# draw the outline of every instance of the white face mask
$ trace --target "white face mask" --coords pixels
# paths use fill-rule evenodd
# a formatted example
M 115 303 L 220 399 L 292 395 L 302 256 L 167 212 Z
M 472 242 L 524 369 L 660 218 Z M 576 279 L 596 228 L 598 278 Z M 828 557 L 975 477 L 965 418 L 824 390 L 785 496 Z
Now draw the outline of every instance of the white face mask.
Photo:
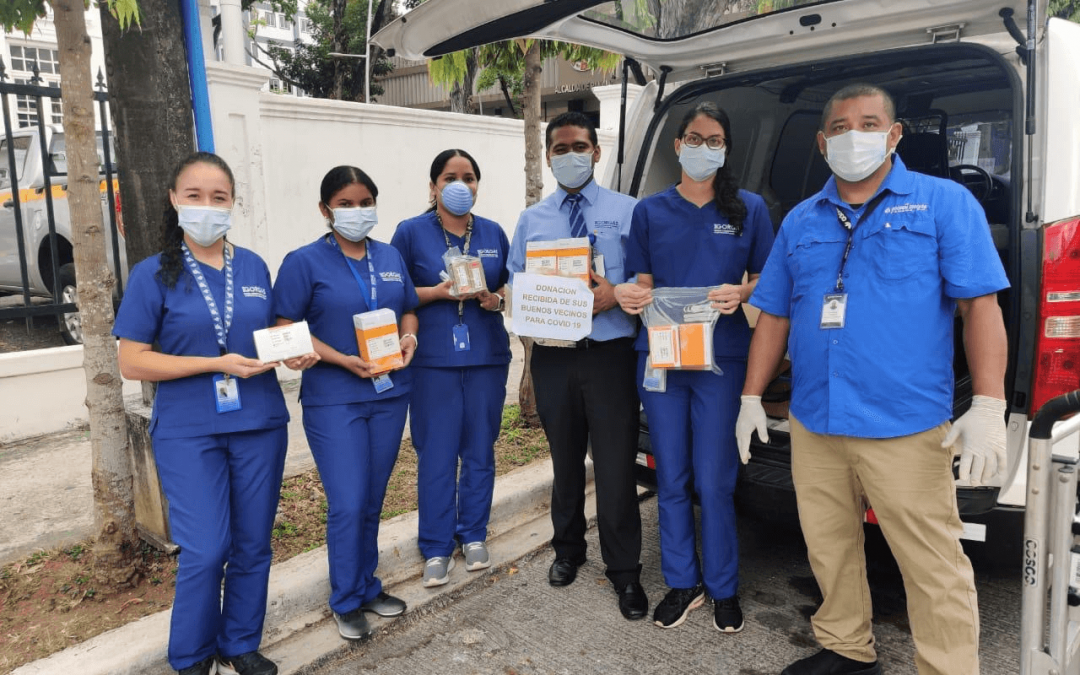
M 231 227 L 231 209 L 192 205 L 173 205 L 177 212 L 179 225 L 194 242 L 203 247 L 208 247 L 222 238 Z
M 704 181 L 715 174 L 724 164 L 726 155 L 725 148 L 711 149 L 704 143 L 697 147 L 692 147 L 684 143 L 680 147 L 679 163 L 690 179 L 699 182 Z
M 887 147 L 888 131 L 880 132 L 865 132 L 853 130 L 826 139 L 826 159 L 830 168 L 837 177 L 849 182 L 858 182 L 868 177 L 881 166 L 892 151 Z
M 377 215 L 375 206 L 369 207 L 359 207 L 337 208 L 332 210 L 333 215 L 332 226 L 335 231 L 350 242 L 358 242 L 366 238 L 377 223 Z
M 569 152 L 559 155 L 551 156 L 550 161 L 552 172 L 558 183 L 565 188 L 575 189 L 587 183 L 593 173 L 592 152 L 580 153 Z

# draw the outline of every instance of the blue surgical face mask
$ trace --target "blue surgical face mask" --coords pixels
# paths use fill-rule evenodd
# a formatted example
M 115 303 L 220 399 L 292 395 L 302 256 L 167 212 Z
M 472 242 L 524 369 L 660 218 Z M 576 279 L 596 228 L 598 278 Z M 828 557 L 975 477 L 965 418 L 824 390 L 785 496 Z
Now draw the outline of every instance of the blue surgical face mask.
M 452 214 L 456 216 L 462 216 L 468 213 L 471 209 L 474 203 L 474 195 L 467 185 L 461 181 L 455 181 L 446 185 L 441 192 L 442 205 Z
M 222 238 L 231 227 L 232 223 L 231 214 L 231 209 L 204 206 L 188 205 L 175 205 L 178 217 L 179 225 L 192 240 L 199 245 L 205 247 L 210 246 Z
M 365 239 L 378 222 L 375 205 L 368 207 L 359 207 L 337 208 L 332 210 L 333 215 L 332 224 L 333 229 L 344 238 L 352 242 L 358 242 Z
M 552 173 L 559 184 L 566 188 L 575 189 L 587 184 L 593 172 L 592 152 L 578 153 L 569 152 L 559 155 L 553 155 L 550 159 Z
M 703 181 L 714 175 L 724 164 L 726 155 L 725 148 L 711 149 L 704 143 L 697 147 L 692 147 L 682 142 L 678 161 L 688 177 L 695 181 Z

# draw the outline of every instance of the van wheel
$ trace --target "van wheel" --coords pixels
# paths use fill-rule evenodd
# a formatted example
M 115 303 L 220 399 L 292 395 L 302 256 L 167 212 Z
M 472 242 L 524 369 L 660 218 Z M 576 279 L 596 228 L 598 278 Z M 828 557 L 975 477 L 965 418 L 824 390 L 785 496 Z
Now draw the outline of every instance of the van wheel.
M 81 319 L 78 312 L 60 314 L 60 327 L 63 340 L 68 345 L 83 344 L 83 335 L 81 327 Z M 78 304 L 78 297 L 75 274 L 75 267 L 73 263 L 62 265 L 59 271 L 59 278 L 61 290 L 60 299 L 63 304 L 71 303 Z

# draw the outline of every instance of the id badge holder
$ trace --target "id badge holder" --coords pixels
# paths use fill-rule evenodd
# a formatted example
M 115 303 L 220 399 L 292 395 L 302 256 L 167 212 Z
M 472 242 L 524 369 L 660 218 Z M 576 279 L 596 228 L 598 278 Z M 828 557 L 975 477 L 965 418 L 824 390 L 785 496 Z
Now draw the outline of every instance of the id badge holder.
M 652 368 L 651 356 L 648 356 L 645 364 L 642 385 L 645 390 L 651 392 L 662 393 L 666 393 L 666 379 L 667 373 L 666 369 Z
M 469 337 L 468 326 L 464 323 L 453 326 L 452 333 L 455 351 L 459 352 L 468 351 L 472 348 Z
M 217 413 L 223 413 L 242 409 L 239 395 L 237 378 L 222 374 L 217 374 L 213 378 L 214 393 Z
M 846 314 L 847 293 L 839 292 L 824 295 L 820 326 L 821 329 L 835 329 L 844 327 Z
M 380 394 L 390 389 L 394 386 L 389 374 L 384 374 L 372 380 L 376 392 Z

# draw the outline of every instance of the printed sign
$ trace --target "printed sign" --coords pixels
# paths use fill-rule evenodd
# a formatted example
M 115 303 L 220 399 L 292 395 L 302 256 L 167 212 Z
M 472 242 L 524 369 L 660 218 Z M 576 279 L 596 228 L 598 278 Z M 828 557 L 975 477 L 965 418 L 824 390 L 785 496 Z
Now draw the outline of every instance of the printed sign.
M 593 294 L 581 279 L 535 274 L 519 273 L 514 276 L 512 297 L 513 311 L 512 331 L 521 336 L 577 341 L 588 336 L 592 330 Z

